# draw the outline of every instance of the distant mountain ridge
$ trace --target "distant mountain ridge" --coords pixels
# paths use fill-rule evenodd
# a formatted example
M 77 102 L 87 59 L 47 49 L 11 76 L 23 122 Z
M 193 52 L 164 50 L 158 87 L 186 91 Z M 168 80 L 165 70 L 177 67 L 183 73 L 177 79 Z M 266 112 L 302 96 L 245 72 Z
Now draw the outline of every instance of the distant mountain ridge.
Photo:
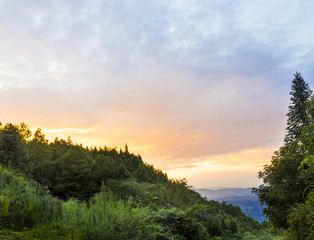
M 260 222 L 264 221 L 265 217 L 262 213 L 264 207 L 260 205 L 257 196 L 251 192 L 251 188 L 227 188 L 223 189 L 193 189 L 197 192 L 202 196 L 207 198 L 209 200 L 215 200 L 219 202 L 225 201 L 230 204 L 240 207 L 243 212 L 248 215 Z
M 251 188 L 223 188 L 221 189 L 193 189 L 196 191 L 202 195 L 202 196 L 207 198 L 209 199 L 213 199 L 215 200 L 217 198 L 231 196 L 238 196 L 253 195 L 251 192 Z

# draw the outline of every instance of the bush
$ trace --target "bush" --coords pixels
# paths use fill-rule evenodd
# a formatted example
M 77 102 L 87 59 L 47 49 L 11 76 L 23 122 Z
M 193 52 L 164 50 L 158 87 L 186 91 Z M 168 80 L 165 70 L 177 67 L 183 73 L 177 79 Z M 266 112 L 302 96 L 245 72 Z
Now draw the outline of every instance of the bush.
M 29 180 L 11 170 L 6 169 L 0 166 L 0 226 L 4 228 L 19 229 L 27 227 L 28 228 L 41 224 L 46 224 L 60 219 L 61 215 L 61 201 L 48 194 L 46 190 L 37 183 L 31 180 Z
M 151 221 L 147 218 L 149 211 L 145 208 L 133 207 L 132 199 L 126 202 L 114 198 L 113 193 L 104 187 L 102 187 L 102 191 L 94 196 L 89 202 L 88 207 L 86 203 L 72 199 L 62 204 L 63 223 L 69 227 L 73 236 L 81 232 L 85 233 L 85 238 L 98 240 L 105 239 L 116 240 L 133 239 L 161 239 L 162 233 L 158 235 L 158 231 L 147 231 L 152 229 Z M 145 238 L 140 237 L 145 235 Z
M 288 220 L 289 224 L 288 233 L 288 239 L 299 240 L 307 240 L 314 239 L 314 191 L 312 191 L 307 197 L 307 199 L 304 204 L 297 204 L 292 210 L 289 216 Z

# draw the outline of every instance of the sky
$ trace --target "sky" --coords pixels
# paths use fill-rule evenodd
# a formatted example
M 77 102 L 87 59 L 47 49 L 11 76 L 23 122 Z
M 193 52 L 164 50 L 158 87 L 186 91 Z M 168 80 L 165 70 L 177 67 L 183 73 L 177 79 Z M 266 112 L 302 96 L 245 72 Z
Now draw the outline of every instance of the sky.
M 71 137 L 72 141 L 87 146 L 98 146 L 123 147 L 127 142 L 130 152 L 141 155 L 144 161 L 164 171 L 172 178 L 187 178 L 189 184 L 196 188 L 246 187 L 258 186 L 261 182 L 256 173 L 269 163 L 273 154 L 283 143 L 291 82 L 296 71 L 300 72 L 308 84 L 314 89 L 314 1 L 272 1 L 192 0 L 188 1 L 150 0 L 72 0 L 64 1 L 0 0 L 0 122 L 5 123 L 26 123 L 33 129 L 42 128 L 48 139 Z

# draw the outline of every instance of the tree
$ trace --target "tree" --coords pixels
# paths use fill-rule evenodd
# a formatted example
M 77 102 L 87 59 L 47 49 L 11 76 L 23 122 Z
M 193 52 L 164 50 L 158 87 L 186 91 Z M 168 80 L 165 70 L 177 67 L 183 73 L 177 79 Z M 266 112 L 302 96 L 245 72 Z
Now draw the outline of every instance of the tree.
M 42 133 L 42 129 L 40 128 L 38 128 L 35 133 L 31 141 L 33 143 L 39 143 L 46 144 L 49 142 L 47 141 L 49 140 L 45 139 L 45 135 L 46 134 Z
M 29 126 L 23 122 L 18 126 L 17 127 L 18 131 L 20 134 L 22 141 L 25 142 L 30 138 L 32 134 L 30 128 L 29 130 Z
M 263 171 L 259 172 L 259 178 L 263 179 L 263 184 L 257 188 L 253 188 L 252 192 L 257 194 L 260 202 L 265 205 L 264 213 L 274 226 L 287 229 L 289 226 L 289 214 L 292 208 L 296 204 L 301 204 L 305 202 L 306 196 L 303 191 L 308 187 L 309 177 L 303 171 L 299 171 L 300 164 L 312 151 L 311 142 L 313 138 L 313 132 L 310 127 L 313 123 L 311 119 L 313 119 L 312 113 L 314 106 L 313 98 L 310 100 L 311 91 L 308 85 L 303 79 L 300 73 L 296 73 L 292 84 L 291 99 L 291 103 L 289 107 L 288 118 L 284 146 L 274 153 L 270 164 L 265 166 Z
M 300 73 L 296 72 L 293 77 L 295 77 L 292 82 L 292 91 L 290 92 L 291 98 L 290 97 L 291 103 L 289 107 L 289 110 L 286 116 L 288 117 L 287 122 L 286 134 L 284 140 L 286 144 L 290 144 L 294 142 L 301 133 L 302 129 L 307 123 L 307 113 L 306 111 L 307 103 L 312 93 L 312 92 Z
M 303 192 L 306 187 L 305 180 L 301 173 L 297 170 L 302 160 L 302 156 L 289 151 L 287 147 L 283 147 L 278 151 L 276 152 L 272 159 L 271 164 L 264 167 L 264 171 L 259 172 L 259 178 L 263 178 L 263 184 L 258 187 L 260 188 L 253 188 L 253 193 L 257 194 L 261 204 L 266 205 L 263 211 L 266 216 L 274 226 L 285 229 L 289 227 L 287 222 L 290 209 L 295 203 L 301 203 L 304 201 Z
M 33 166 L 29 159 L 29 155 L 27 149 L 25 145 L 25 136 L 30 136 L 30 134 L 21 135 L 20 131 L 19 126 L 12 124 L 7 124 L 2 126 L 0 134 L 0 162 L 5 166 L 12 167 L 20 170 L 27 174 L 32 172 Z M 27 132 L 25 129 L 21 132 Z M 24 128 L 27 125 L 23 125 Z
M 128 146 L 126 142 L 125 146 L 125 150 L 124 153 L 129 154 Z
M 83 199 L 87 199 L 99 190 L 93 180 L 92 174 L 92 159 L 87 151 L 78 147 L 73 148 L 67 151 L 61 158 L 54 162 L 55 167 L 56 171 L 55 182 L 51 189 L 52 193 L 62 199 L 73 197 L 83 200 Z

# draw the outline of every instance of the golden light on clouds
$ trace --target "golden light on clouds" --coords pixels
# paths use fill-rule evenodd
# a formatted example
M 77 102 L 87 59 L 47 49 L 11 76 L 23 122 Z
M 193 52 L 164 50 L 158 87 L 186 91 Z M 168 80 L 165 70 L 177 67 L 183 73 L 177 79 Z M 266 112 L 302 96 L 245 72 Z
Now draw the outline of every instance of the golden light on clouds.
M 46 128 L 41 125 L 37 125 L 35 129 L 31 127 L 33 134 L 38 127 L 41 128 L 46 137 L 49 141 L 53 141 L 57 137 L 60 139 L 66 139 L 70 136 L 74 143 L 81 144 L 88 146 L 104 147 L 105 145 L 111 147 L 124 148 L 126 142 L 130 151 L 136 154 L 140 154 L 145 162 L 151 164 L 167 173 L 170 178 L 187 178 L 189 184 L 195 187 L 211 188 L 237 186 L 238 187 L 251 187 L 261 183 L 257 178 L 257 172 L 261 170 L 264 165 L 269 163 L 274 151 L 279 147 L 265 148 L 253 148 L 240 151 L 223 154 L 213 154 L 211 149 L 202 152 L 197 146 L 202 146 L 203 142 L 213 138 L 211 134 L 179 134 L 173 131 L 170 132 L 166 129 L 163 133 L 162 129 L 155 131 L 139 132 L 138 135 L 131 131 L 126 127 L 120 126 L 116 124 L 107 127 L 96 125 L 85 128 Z M 53 126 L 52 122 L 48 122 L 47 125 Z M 178 149 L 178 144 L 184 144 Z
M 235 177 L 245 179 L 250 179 L 251 180 L 237 182 L 237 187 L 251 187 L 261 183 L 257 178 L 257 172 L 261 170 L 264 165 L 268 164 L 274 152 L 278 148 L 257 148 L 236 153 L 232 153 L 214 156 L 209 157 L 205 159 L 196 159 L 189 164 L 169 164 L 169 167 L 166 171 L 168 175 L 173 178 L 182 178 L 183 175 L 188 179 L 190 185 L 205 188 L 227 187 L 232 185 Z
M 131 150 L 136 151 L 150 148 L 152 146 L 148 145 L 138 146 L 134 146 L 130 145 L 132 146 L 128 148 Z
M 51 142 L 55 137 L 66 139 L 70 136 L 73 142 L 84 146 L 111 147 L 123 148 L 127 142 L 130 151 L 142 156 L 143 160 L 167 172 L 172 177 L 186 177 L 193 186 L 243 186 L 256 184 L 258 171 L 266 164 L 270 162 L 273 151 L 282 144 L 286 122 L 285 115 L 288 109 L 290 81 L 296 68 L 312 86 L 314 59 L 309 49 L 313 49 L 314 19 L 308 2 L 282 6 L 279 13 L 277 3 L 261 1 L 257 10 L 252 3 L 200 1 L 191 2 L 177 1 L 172 5 L 166 1 L 146 2 L 117 3 L 117 1 L 94 1 L 92 5 L 83 0 L 65 4 L 61 1 L 36 1 L 32 7 L 20 0 L 0 2 L 1 19 L 0 24 L 1 49 L 0 62 L 0 122 L 24 123 L 35 129 L 40 127 Z M 276 18 L 276 25 L 269 23 Z M 301 16 L 303 21 L 294 21 Z
M 66 132 L 74 134 L 77 133 L 87 133 L 92 131 L 92 128 L 91 130 L 81 129 L 70 128 L 54 129 L 47 129 L 43 128 L 41 129 L 43 133 L 49 133 L 47 134 L 54 133 L 59 133 Z M 36 131 L 36 129 L 31 129 L 32 131 Z

